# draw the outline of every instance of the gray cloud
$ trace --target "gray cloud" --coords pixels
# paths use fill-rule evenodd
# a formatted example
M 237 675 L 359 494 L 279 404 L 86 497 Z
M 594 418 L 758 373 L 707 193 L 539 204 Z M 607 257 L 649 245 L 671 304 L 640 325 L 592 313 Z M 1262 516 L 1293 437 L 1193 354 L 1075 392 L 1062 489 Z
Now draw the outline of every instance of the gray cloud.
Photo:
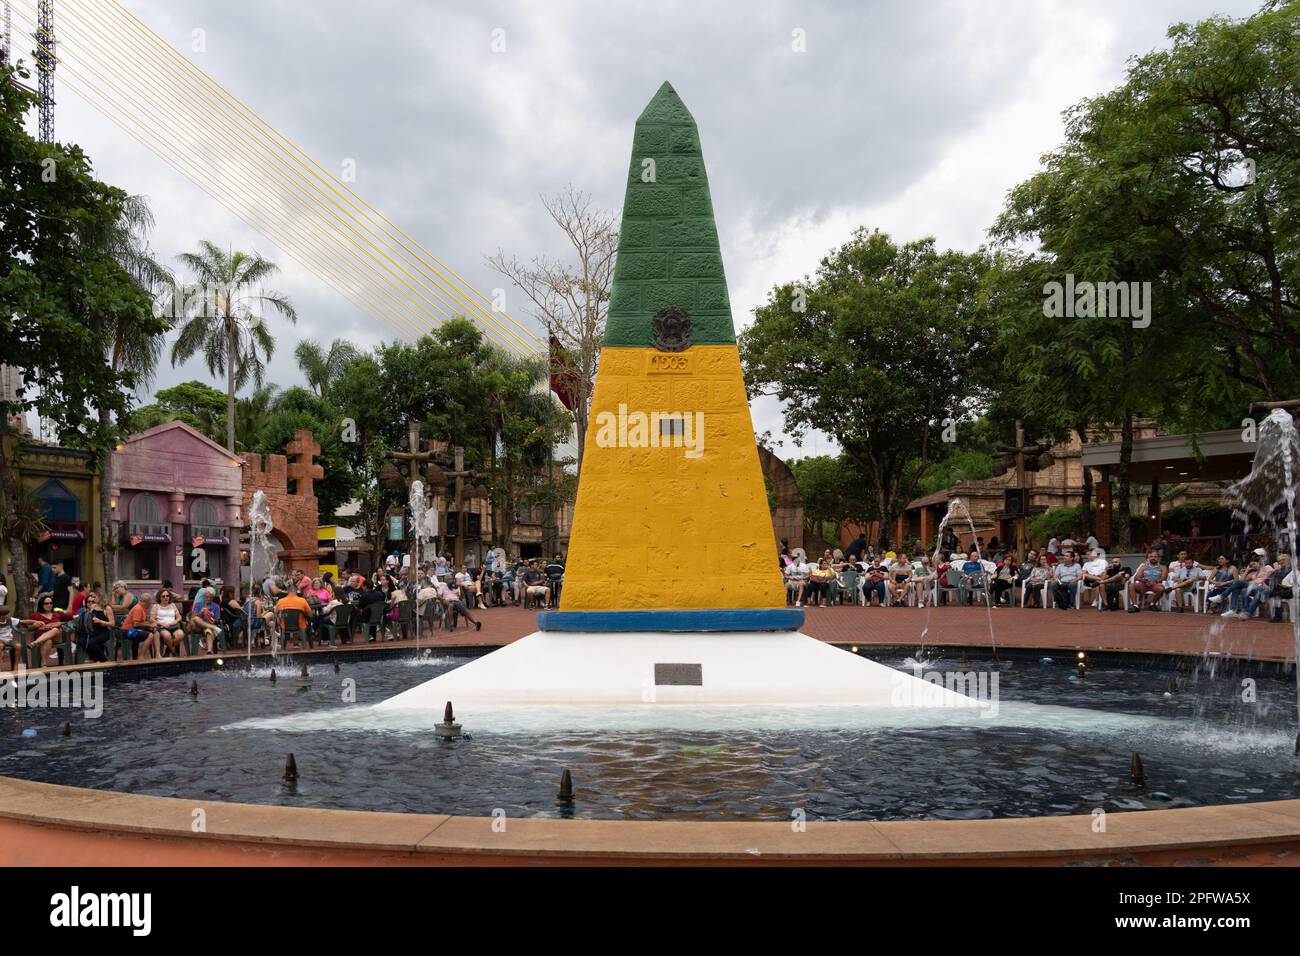
M 856 225 L 881 226 L 903 240 L 934 233 L 944 245 L 977 245 L 1006 193 L 1060 137 L 1059 112 L 1082 96 L 1098 94 L 1121 80 L 1125 57 L 1162 44 L 1167 24 L 1222 12 L 1243 16 L 1259 6 L 1250 0 L 1155 0 L 1141 5 L 1105 0 L 1082 10 L 1066 2 L 930 3 L 547 2 L 425 3 L 410 2 L 133 0 L 127 7 L 331 171 L 349 157 L 357 162 L 356 191 L 485 293 L 503 282 L 481 260 L 499 247 L 523 257 L 566 254 L 536 197 L 573 183 L 617 210 L 634 119 L 664 78 L 673 83 L 699 121 L 738 325 L 745 325 L 772 285 L 805 274 Z M 286 267 L 279 287 L 296 302 L 303 320 L 295 330 L 282 327 L 270 379 L 281 384 L 297 380 L 291 349 L 299 337 L 348 338 L 366 345 L 394 336 L 64 89 L 58 95 L 57 134 L 86 148 L 106 180 L 150 197 L 159 224 L 153 244 L 168 259 L 204 238 L 260 250 Z M 779 409 L 767 401 L 754 403 L 756 429 L 781 431 Z M 159 371 L 158 387 L 207 374 L 195 363 Z M 191 30 L 206 30 L 206 52 L 190 53 Z M 517 295 L 508 300 L 514 318 L 531 325 Z M 504 30 L 505 53 L 490 51 L 494 29 Z M 791 49 L 795 29 L 806 31 L 806 53 Z

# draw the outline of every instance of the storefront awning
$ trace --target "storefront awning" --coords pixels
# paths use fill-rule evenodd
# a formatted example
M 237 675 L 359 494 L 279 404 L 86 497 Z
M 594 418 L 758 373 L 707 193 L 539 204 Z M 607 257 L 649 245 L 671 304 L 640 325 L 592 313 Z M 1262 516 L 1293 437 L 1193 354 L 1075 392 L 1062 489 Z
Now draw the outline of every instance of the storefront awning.
M 127 543 L 133 547 L 146 544 L 171 543 L 172 540 L 170 534 L 132 534 L 127 537 Z
M 79 530 L 53 529 L 40 533 L 37 537 L 37 542 L 42 543 L 49 541 L 85 541 L 85 533 Z

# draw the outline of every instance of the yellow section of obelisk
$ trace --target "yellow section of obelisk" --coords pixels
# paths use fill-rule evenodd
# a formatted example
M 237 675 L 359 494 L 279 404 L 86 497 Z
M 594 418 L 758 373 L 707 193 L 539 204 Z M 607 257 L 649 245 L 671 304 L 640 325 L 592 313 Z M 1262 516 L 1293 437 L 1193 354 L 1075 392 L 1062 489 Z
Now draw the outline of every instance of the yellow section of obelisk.
M 770 608 L 786 606 L 771 521 L 736 345 L 699 345 L 674 354 L 650 348 L 604 347 L 593 397 L 568 554 L 562 602 L 562 611 L 597 611 L 665 609 Z M 646 436 L 635 428 L 635 415 L 657 413 L 687 417 L 696 448 L 645 445 Z

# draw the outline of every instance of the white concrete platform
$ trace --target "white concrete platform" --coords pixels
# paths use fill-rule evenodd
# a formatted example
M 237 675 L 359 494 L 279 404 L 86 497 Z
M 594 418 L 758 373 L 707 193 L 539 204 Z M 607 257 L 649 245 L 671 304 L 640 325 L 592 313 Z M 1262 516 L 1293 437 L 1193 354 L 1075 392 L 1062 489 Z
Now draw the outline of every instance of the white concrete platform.
M 976 700 L 796 632 L 650 633 L 593 633 L 548 631 L 534 633 L 377 705 L 375 710 L 441 710 L 451 700 L 458 711 L 471 705 L 680 704 L 810 705 L 845 704 L 879 707 L 978 707 Z M 692 680 L 698 670 L 699 685 L 683 685 L 664 681 Z

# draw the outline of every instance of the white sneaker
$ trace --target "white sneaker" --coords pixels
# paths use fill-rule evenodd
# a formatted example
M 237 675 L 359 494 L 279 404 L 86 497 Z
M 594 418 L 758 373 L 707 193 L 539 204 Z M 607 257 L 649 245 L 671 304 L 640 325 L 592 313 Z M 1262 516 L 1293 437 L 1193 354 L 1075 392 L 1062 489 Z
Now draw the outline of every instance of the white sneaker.
M 1210 605 L 1217 605 L 1221 603 L 1223 599 L 1223 595 L 1215 595 L 1208 598 Z
M 795 607 L 798 608 L 802 607 L 802 603 L 800 602 L 796 602 Z
M 1224 618 L 1235 618 L 1238 613 L 1230 609 L 1227 611 L 1222 613 L 1220 616 Z

